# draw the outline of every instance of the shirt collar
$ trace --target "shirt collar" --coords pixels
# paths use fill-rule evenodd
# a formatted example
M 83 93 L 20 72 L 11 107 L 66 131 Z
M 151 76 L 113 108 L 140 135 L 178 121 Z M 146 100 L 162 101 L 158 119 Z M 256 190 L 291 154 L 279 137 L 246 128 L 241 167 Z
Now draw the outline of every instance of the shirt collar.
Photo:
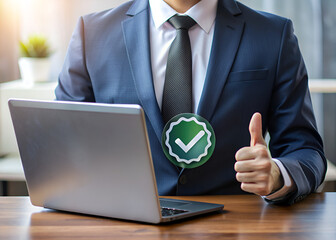
M 217 4 L 218 0 L 202 0 L 191 8 L 185 13 L 182 15 L 187 15 L 194 19 L 201 28 L 207 33 L 209 32 L 215 20 L 216 16 L 217 8 Z M 154 23 L 155 27 L 158 28 L 170 18 L 178 13 L 172 8 L 163 0 L 149 0 L 149 3 Z

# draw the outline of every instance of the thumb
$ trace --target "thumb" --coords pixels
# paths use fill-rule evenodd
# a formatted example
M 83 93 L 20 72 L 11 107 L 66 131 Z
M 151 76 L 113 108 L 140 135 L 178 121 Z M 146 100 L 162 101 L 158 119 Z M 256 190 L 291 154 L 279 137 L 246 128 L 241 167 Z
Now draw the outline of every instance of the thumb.
M 262 130 L 262 117 L 260 113 L 254 113 L 250 121 L 249 128 L 249 130 L 251 138 L 250 146 L 254 146 L 258 144 L 261 144 L 266 146 L 265 139 L 264 141 Z

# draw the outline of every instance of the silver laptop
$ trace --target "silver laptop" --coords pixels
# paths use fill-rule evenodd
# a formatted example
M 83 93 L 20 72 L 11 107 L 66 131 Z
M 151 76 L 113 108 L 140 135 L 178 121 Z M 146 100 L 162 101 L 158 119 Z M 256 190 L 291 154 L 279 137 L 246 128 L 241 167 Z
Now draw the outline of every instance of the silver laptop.
M 207 203 L 165 199 L 159 199 L 143 110 L 139 105 L 124 105 L 45 101 L 39 101 L 11 99 L 9 105 L 26 179 L 31 201 L 33 205 L 59 210 L 130 220 L 152 223 L 166 222 L 224 209 L 223 205 Z

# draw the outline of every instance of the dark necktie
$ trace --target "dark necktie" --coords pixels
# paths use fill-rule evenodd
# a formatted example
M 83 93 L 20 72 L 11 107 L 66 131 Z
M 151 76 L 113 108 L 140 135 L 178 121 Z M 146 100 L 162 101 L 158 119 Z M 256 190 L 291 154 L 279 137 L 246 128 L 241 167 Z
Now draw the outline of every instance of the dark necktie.
M 197 23 L 191 18 L 187 16 L 181 16 L 175 15 L 167 21 L 176 29 L 176 37 L 172 43 L 168 55 L 162 104 L 162 115 L 165 123 L 169 121 L 174 116 L 181 113 L 188 113 L 192 112 L 192 59 L 189 35 L 187 30 Z

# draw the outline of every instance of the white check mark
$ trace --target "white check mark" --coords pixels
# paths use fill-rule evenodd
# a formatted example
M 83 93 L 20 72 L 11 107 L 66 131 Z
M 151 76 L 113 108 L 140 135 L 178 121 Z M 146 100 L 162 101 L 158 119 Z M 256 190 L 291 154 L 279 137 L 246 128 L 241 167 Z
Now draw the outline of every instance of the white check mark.
M 186 145 L 182 142 L 180 138 L 177 138 L 175 141 L 175 142 L 185 153 L 189 152 L 192 147 L 204 136 L 205 133 L 202 129 L 190 142 Z

